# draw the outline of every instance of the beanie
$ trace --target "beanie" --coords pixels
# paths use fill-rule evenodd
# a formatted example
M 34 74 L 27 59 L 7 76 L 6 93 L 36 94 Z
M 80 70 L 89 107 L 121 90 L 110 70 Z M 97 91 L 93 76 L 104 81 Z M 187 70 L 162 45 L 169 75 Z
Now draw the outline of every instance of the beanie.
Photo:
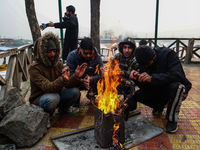
M 57 49 L 55 42 L 51 39 L 49 39 L 47 45 L 47 50 L 50 50 Z
M 135 55 L 136 61 L 140 64 L 138 65 L 144 66 L 148 65 L 153 58 L 155 54 L 155 52 L 152 48 L 148 46 L 142 45 L 135 49 Z

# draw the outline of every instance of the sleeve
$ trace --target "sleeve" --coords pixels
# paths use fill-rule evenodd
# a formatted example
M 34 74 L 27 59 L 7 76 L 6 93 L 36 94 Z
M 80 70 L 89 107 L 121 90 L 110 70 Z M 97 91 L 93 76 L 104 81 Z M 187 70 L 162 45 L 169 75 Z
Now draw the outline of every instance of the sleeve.
M 75 75 L 75 71 L 77 67 L 75 56 L 75 54 L 73 53 L 69 53 L 67 57 L 67 66 L 69 66 L 70 70 L 70 75 L 71 77 L 74 73 Z
M 166 71 L 167 69 L 166 73 L 154 73 L 151 75 L 152 79 L 151 85 L 154 86 L 163 86 L 169 84 L 171 82 L 177 81 L 180 82 L 182 81 L 182 77 L 184 74 L 181 69 L 182 69 L 182 66 L 178 57 L 174 51 L 170 51 L 172 52 L 168 53 L 167 57 L 166 68 L 167 66 Z
M 40 70 L 36 67 L 29 69 L 30 79 L 33 83 L 46 93 L 55 93 L 55 92 L 57 93 L 61 91 L 63 87 L 67 84 L 68 81 L 64 81 L 61 76 L 56 79 L 57 80 L 52 81 L 52 82 L 47 79 L 44 75 L 42 75 Z
M 70 17 L 71 18 L 67 18 L 63 21 L 65 22 L 62 22 L 54 23 L 54 27 L 57 28 L 71 28 L 76 26 L 76 24 L 75 20 Z

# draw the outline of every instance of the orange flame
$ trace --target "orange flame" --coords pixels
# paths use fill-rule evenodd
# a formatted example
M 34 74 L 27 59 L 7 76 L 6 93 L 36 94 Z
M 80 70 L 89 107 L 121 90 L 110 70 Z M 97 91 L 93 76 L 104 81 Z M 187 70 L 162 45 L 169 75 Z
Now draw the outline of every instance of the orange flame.
M 120 132 L 119 129 L 120 123 L 118 122 L 119 123 L 115 123 L 113 126 L 113 136 L 112 137 L 113 141 L 113 145 L 118 149 L 124 149 L 123 145 L 122 145 L 118 139 L 119 133 Z
M 108 63 L 104 65 L 106 66 L 102 75 L 102 79 L 99 80 L 97 84 L 98 95 L 96 98 L 96 99 L 98 103 L 98 108 L 106 114 L 110 113 L 115 114 L 115 111 L 118 106 L 120 101 L 117 96 L 118 95 L 117 86 L 121 83 L 122 79 L 120 77 L 121 73 L 121 69 L 120 69 L 118 60 L 116 60 L 110 57 Z

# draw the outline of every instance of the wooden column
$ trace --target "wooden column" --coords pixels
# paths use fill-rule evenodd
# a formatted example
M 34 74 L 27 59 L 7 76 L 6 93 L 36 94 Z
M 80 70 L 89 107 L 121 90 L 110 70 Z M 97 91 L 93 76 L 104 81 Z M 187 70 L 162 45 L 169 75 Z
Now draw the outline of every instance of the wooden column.
M 190 64 L 191 62 L 192 55 L 193 51 L 194 39 L 195 38 L 191 39 L 188 41 L 188 45 L 186 53 L 186 55 L 184 63 L 186 64 Z

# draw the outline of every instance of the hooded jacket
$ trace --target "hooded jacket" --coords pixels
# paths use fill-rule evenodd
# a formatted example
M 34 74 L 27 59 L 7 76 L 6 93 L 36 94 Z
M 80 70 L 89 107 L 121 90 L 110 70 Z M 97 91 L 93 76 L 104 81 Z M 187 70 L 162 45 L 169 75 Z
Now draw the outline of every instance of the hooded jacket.
M 96 48 L 95 49 L 94 47 L 95 51 L 93 58 L 91 60 L 87 61 L 83 58 L 79 52 L 79 49 L 73 50 L 75 51 L 70 52 L 67 58 L 67 65 L 69 66 L 70 70 L 70 75 L 73 75 L 75 72 L 76 67 L 79 65 L 79 66 L 85 62 L 87 63 L 87 67 L 85 72 L 83 76 L 81 77 L 83 78 L 88 74 L 90 76 L 94 79 L 94 83 L 97 83 L 100 78 L 101 74 L 101 69 L 99 68 L 103 67 L 103 62 L 100 55 L 99 54 Z M 97 66 L 99 71 L 96 71 L 96 68 Z
M 47 93 L 60 93 L 63 87 L 70 87 L 76 85 L 79 81 L 79 80 L 75 75 L 71 76 L 69 80 L 65 82 L 62 78 L 62 70 L 64 67 L 62 62 L 60 61 L 61 47 L 59 38 L 54 34 L 52 32 L 48 32 L 38 39 L 35 44 L 34 47 L 35 62 L 30 65 L 29 69 L 31 88 L 31 95 L 29 101 L 34 104 L 38 105 L 39 98 L 44 94 Z M 48 57 L 47 53 L 47 49 L 48 39 L 52 39 L 55 43 L 57 49 L 54 61 L 52 63 Z
M 54 23 L 54 27 L 57 28 L 66 28 L 65 34 L 65 38 L 64 43 L 63 52 L 62 56 L 63 60 L 66 60 L 67 56 L 69 52 L 75 50 L 73 49 L 77 49 L 78 41 L 78 27 L 79 29 L 78 19 L 76 15 L 77 14 L 74 14 L 69 17 L 65 16 L 64 18 L 63 16 L 63 22 L 59 23 Z
M 146 72 L 152 77 L 151 83 L 143 82 L 139 83 L 141 82 L 135 81 L 138 83 L 136 83 L 141 89 L 144 88 L 151 88 L 158 87 L 162 88 L 173 82 L 179 82 L 185 86 L 186 90 L 186 94 L 188 93 L 192 86 L 191 82 L 186 78 L 185 74 L 180 61 L 176 53 L 172 50 L 168 48 L 163 47 L 161 48 L 153 49 L 155 50 L 156 58 L 153 64 L 147 68 L 146 68 L 142 66 L 139 67 L 140 70 L 139 73 Z
M 126 58 L 123 53 L 123 44 L 120 44 L 124 42 L 121 42 L 119 45 L 119 53 L 117 53 L 114 57 L 115 60 L 116 58 L 119 62 L 119 65 L 120 69 L 124 72 L 123 77 L 124 82 L 126 82 L 125 84 L 126 86 L 133 85 L 134 85 L 133 81 L 129 78 L 130 73 L 132 70 L 136 70 L 138 65 L 134 56 L 134 51 L 135 47 L 134 46 L 133 51 L 130 57 Z

